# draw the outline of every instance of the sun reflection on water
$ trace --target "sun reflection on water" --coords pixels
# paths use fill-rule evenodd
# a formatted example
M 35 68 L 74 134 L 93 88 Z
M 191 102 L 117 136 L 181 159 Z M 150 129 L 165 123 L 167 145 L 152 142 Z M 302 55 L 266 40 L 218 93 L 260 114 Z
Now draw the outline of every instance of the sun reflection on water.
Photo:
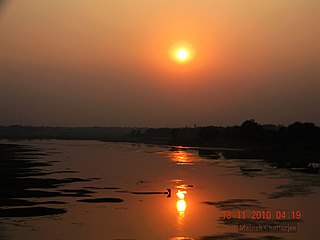
M 178 191 L 176 194 L 179 199 L 184 199 L 185 198 L 185 194 L 188 192 L 179 190 Z
M 183 199 L 181 199 L 176 202 L 176 207 L 179 214 L 177 220 L 178 227 L 179 226 L 181 226 L 183 222 L 182 222 L 185 216 L 185 212 L 187 207 L 187 204 L 185 200 Z
M 181 226 L 182 224 L 182 220 L 184 219 L 185 213 L 187 206 L 187 204 L 184 198 L 185 198 L 185 194 L 188 192 L 179 190 L 178 191 L 176 194 L 176 195 L 179 199 L 176 203 L 176 208 L 179 214 L 178 217 L 177 222 L 178 226 Z
M 180 214 L 180 217 L 185 212 L 187 205 L 185 200 L 181 200 L 181 199 L 177 201 L 176 205 L 177 209 Z
M 170 238 L 170 240 L 195 240 L 193 238 L 185 237 L 172 237 L 174 238 Z
M 172 161 L 178 163 L 176 164 L 182 165 L 193 164 L 193 163 L 195 159 L 194 155 L 182 150 L 177 150 L 179 151 L 174 151 L 170 153 L 171 162 Z

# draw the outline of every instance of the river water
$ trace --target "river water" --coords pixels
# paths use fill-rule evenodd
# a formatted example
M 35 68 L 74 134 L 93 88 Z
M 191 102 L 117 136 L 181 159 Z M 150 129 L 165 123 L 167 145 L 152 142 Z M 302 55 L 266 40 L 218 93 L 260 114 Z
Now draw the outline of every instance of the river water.
M 320 213 L 319 203 L 320 191 L 320 183 L 319 174 L 308 174 L 275 168 L 263 160 L 214 159 L 199 154 L 199 149 L 178 147 L 116 143 L 93 141 L 79 141 L 47 140 L 18 142 L 37 147 L 50 154 L 42 157 L 41 161 L 52 161 L 52 166 L 43 167 L 44 171 L 58 172 L 38 178 L 80 178 L 88 181 L 75 182 L 58 186 L 54 191 L 69 192 L 83 191 L 88 194 L 76 196 L 57 196 L 40 200 L 61 201 L 66 203 L 58 206 L 52 203 L 48 206 L 66 209 L 66 213 L 48 216 L 20 217 L 10 217 L 0 218 L 0 239 L 40 239 L 88 239 L 92 240 L 109 239 L 170 239 L 174 240 L 193 239 L 317 239 Z M 289 233 L 280 233 L 275 231 L 263 232 L 239 232 L 239 226 L 255 226 L 258 222 L 265 226 L 273 223 L 274 219 L 281 220 L 278 224 L 296 226 L 296 231 Z M 176 193 L 184 190 L 184 199 L 179 199 Z M 166 195 L 167 189 L 171 189 L 171 198 Z M 30 198 L 38 202 L 39 198 Z M 257 222 L 253 217 L 260 218 Z

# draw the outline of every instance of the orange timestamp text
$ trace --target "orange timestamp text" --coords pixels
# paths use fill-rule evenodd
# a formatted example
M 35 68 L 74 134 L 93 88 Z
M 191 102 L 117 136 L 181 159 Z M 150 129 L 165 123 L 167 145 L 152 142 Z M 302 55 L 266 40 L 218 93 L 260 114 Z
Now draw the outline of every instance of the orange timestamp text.
M 303 217 L 301 211 L 297 210 L 292 210 L 288 211 L 284 210 L 278 210 L 274 211 L 268 210 L 240 210 L 236 211 L 226 210 L 227 211 L 223 211 L 223 218 L 224 220 L 235 219 L 241 219 L 262 220 L 268 220 L 270 219 L 275 220 L 273 219 L 280 220 L 299 220 Z

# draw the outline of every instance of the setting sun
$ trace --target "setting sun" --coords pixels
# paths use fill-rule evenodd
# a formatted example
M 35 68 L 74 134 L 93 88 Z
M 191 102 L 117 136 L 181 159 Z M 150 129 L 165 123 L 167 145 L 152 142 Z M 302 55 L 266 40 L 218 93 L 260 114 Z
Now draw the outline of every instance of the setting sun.
M 189 62 L 193 59 L 194 55 L 194 53 L 193 46 L 189 43 L 182 41 L 175 43 L 171 48 L 169 52 L 169 54 L 173 60 L 181 64 Z
M 182 61 L 183 61 L 187 60 L 188 56 L 189 55 L 187 50 L 185 49 L 181 49 L 177 51 L 177 58 Z

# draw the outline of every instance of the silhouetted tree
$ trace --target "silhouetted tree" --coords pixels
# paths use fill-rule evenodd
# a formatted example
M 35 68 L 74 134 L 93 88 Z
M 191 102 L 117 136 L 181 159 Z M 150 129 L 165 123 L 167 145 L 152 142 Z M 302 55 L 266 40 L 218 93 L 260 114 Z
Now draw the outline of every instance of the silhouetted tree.
M 216 128 L 218 127 L 208 126 L 210 127 L 205 127 L 201 128 L 200 132 L 199 133 L 200 138 L 206 141 L 213 141 L 218 137 L 220 133 L 218 129 Z

